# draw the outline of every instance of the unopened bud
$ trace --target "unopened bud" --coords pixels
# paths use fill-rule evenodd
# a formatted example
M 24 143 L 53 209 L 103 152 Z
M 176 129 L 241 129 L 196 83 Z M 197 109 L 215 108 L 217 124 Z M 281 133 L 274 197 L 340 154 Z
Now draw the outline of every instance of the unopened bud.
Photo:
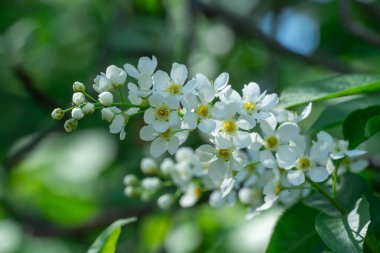
M 75 82 L 73 85 L 73 91 L 76 92 L 84 92 L 85 90 L 85 85 L 83 83 L 79 82 Z
M 115 114 L 112 109 L 113 108 L 103 108 L 101 111 L 102 120 L 107 120 L 105 121 L 111 122 L 115 116 Z
M 124 190 L 124 194 L 128 197 L 134 198 L 138 198 L 139 197 L 139 193 L 136 187 L 131 186 L 127 186 Z
M 107 91 L 105 92 L 101 92 L 103 93 L 99 94 L 99 102 L 103 105 L 108 106 L 112 104 L 113 102 L 113 97 L 112 93 L 111 93 Z
M 138 179 L 135 175 L 131 174 L 129 174 L 125 176 L 123 180 L 124 184 L 128 186 L 130 185 L 131 186 L 136 186 L 138 183 Z
M 93 113 L 94 113 L 95 109 L 95 105 L 92 103 L 87 103 L 82 107 L 82 111 L 83 111 L 85 115 L 89 115 Z
M 73 118 L 72 118 L 68 120 L 64 123 L 64 128 L 66 132 L 71 132 L 77 128 L 78 124 L 78 123 L 77 119 Z
M 142 160 L 140 166 L 143 173 L 149 175 L 153 175 L 157 174 L 158 170 L 158 167 L 155 161 L 151 158 L 145 158 L 143 159 Z
M 158 206 L 162 209 L 165 210 L 169 209 L 173 204 L 174 202 L 174 196 L 171 194 L 165 194 L 161 196 L 160 196 L 157 201 Z
M 72 101 L 74 104 L 78 106 L 82 104 L 86 101 L 84 94 L 80 92 L 77 92 L 73 94 Z
M 71 112 L 72 118 L 79 120 L 83 118 L 84 116 L 84 114 L 81 108 L 75 107 L 77 108 L 74 108 Z
M 64 117 L 64 113 L 65 114 L 63 109 L 59 108 L 56 108 L 56 110 L 55 108 L 51 114 L 51 117 L 56 120 L 60 120 Z

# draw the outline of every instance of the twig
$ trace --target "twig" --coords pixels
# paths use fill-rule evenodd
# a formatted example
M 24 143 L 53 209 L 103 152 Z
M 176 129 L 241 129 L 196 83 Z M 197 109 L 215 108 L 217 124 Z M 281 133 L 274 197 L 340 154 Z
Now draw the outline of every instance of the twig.
M 380 46 L 380 35 L 379 35 L 373 31 L 359 23 L 360 22 L 356 22 L 353 16 L 351 11 L 350 0 L 341 0 L 339 5 L 339 9 L 341 21 L 346 30 L 355 36 L 367 42 L 376 46 Z
M 263 42 L 267 47 L 280 53 L 294 58 L 313 65 L 321 66 L 334 71 L 341 73 L 349 73 L 353 72 L 352 68 L 332 58 L 329 58 L 325 56 L 315 55 L 311 55 L 307 56 L 293 51 L 285 47 L 278 42 L 274 39 L 268 36 L 255 26 L 252 23 L 249 19 L 245 18 L 238 17 L 220 8 L 205 4 L 197 0 L 191 0 L 198 10 L 205 14 L 208 17 L 219 17 L 224 19 L 236 30 L 234 31 L 240 32 Z

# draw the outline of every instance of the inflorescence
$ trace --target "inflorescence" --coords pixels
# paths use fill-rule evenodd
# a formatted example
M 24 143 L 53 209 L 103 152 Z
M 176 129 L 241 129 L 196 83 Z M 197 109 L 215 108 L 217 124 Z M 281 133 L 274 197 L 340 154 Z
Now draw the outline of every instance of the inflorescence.
M 70 132 L 76 129 L 80 120 L 100 109 L 102 119 L 110 123 L 110 133 L 119 134 L 122 141 L 125 137 L 125 128 L 130 118 L 142 114 L 146 125 L 140 129 L 140 139 L 150 142 L 150 153 L 156 159 L 144 158 L 141 163 L 141 170 L 147 177 L 141 180 L 131 173 L 124 178 L 126 196 L 148 200 L 159 193 L 158 206 L 164 209 L 171 207 L 177 199 L 182 207 L 193 206 L 202 196 L 207 197 L 211 206 L 233 205 L 237 200 L 250 207 L 247 217 L 251 217 L 260 211 L 268 209 L 276 203 L 290 205 L 310 192 L 310 182 L 331 182 L 331 176 L 349 170 L 355 172 L 364 169 L 367 165 L 365 160 L 351 161 L 351 158 L 366 153 L 361 150 L 348 150 L 348 143 L 343 140 L 337 140 L 324 131 L 318 132 L 316 140 L 312 140 L 306 135 L 302 134 L 298 123 L 303 120 L 311 113 L 312 105 L 308 104 L 300 114 L 275 107 L 279 102 L 279 96 L 261 90 L 258 84 L 251 82 L 245 85 L 241 95 L 229 85 L 229 74 L 221 73 L 213 82 L 201 73 L 190 79 L 185 65 L 174 63 L 169 74 L 160 70 L 156 70 L 158 60 L 154 57 L 140 57 L 137 68 L 130 64 L 125 64 L 123 69 L 112 65 L 94 79 L 93 89 L 98 93 L 97 99 L 87 93 L 85 85 L 79 82 L 73 84 L 74 93 L 72 99 L 73 106 L 65 110 L 58 108 L 52 112 L 52 118 L 59 120 L 64 118 L 65 113 L 71 111 L 71 118 L 64 123 L 65 130 Z M 187 147 L 180 147 L 187 139 L 190 133 L 197 129 L 206 137 L 208 142 L 194 150 Z M 167 151 L 176 158 L 164 158 L 158 165 L 157 158 Z M 134 80 L 127 84 L 128 96 L 124 97 L 124 87 L 128 76 Z

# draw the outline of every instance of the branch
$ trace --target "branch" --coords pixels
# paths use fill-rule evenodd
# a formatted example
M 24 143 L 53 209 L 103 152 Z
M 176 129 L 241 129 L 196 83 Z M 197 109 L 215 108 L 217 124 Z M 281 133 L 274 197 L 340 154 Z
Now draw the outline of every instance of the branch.
M 43 108 L 44 108 L 50 111 L 53 109 L 58 107 L 58 105 L 52 100 L 39 90 L 32 79 L 29 75 L 24 68 L 19 65 L 17 65 L 12 67 L 14 73 L 21 83 L 25 89 L 30 95 L 37 104 Z
M 215 7 L 201 2 L 197 0 L 191 0 L 198 10 L 205 14 L 208 17 L 219 17 L 225 19 L 234 30 L 250 36 L 261 41 L 265 45 L 269 48 L 287 56 L 291 57 L 309 64 L 314 65 L 321 66 L 339 73 L 350 73 L 354 71 L 348 66 L 339 61 L 325 56 L 315 55 L 305 56 L 307 55 L 300 54 L 289 49 L 280 44 L 279 42 L 263 33 L 261 30 L 252 24 L 251 20 L 244 18 L 238 17 L 220 8 Z
M 339 9 L 341 21 L 346 30 L 355 36 L 369 43 L 380 47 L 380 35 L 379 35 L 375 32 L 367 28 L 358 22 L 355 22 L 355 20 L 353 16 L 351 11 L 350 0 L 341 0 L 340 2 Z

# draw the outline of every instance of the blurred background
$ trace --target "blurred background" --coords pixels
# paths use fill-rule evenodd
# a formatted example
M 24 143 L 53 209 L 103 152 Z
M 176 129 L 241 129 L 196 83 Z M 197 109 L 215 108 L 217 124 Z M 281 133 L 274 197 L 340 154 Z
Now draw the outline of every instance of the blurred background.
M 237 0 L 113 0 L 15 0 L 0 2 L 0 123 L 0 157 L 2 161 L 0 173 L 0 253 L 61 253 L 84 252 L 106 225 L 121 217 L 139 216 L 139 222 L 126 226 L 120 239 L 118 252 L 237 252 L 264 252 L 272 229 L 282 209 L 275 208 L 247 223 L 244 217 L 246 210 L 240 206 L 215 210 L 206 205 L 185 210 L 159 211 L 154 203 L 144 203 L 124 197 L 122 180 L 125 173 L 139 173 L 139 161 L 149 153 L 147 147 L 138 137 L 138 130 L 144 122 L 135 118 L 128 127 L 126 141 L 120 142 L 117 137 L 108 133 L 108 124 L 95 115 L 81 122 L 78 131 L 68 134 L 63 133 L 63 122 L 54 122 L 49 115 L 56 106 L 69 107 L 73 81 L 80 81 L 90 86 L 95 76 L 112 64 L 122 66 L 127 62 L 137 65 L 138 57 L 156 55 L 160 69 L 169 71 L 174 61 L 187 64 L 191 75 L 201 71 L 213 80 L 220 72 L 229 72 L 231 84 L 237 89 L 249 81 L 256 81 L 266 90 L 278 92 L 288 86 L 337 74 L 348 73 L 380 73 L 380 2 L 373 0 Z M 315 118 L 323 104 L 319 103 L 311 119 Z M 194 137 L 187 145 L 195 145 L 199 140 Z M 378 135 L 371 145 L 378 149 Z

